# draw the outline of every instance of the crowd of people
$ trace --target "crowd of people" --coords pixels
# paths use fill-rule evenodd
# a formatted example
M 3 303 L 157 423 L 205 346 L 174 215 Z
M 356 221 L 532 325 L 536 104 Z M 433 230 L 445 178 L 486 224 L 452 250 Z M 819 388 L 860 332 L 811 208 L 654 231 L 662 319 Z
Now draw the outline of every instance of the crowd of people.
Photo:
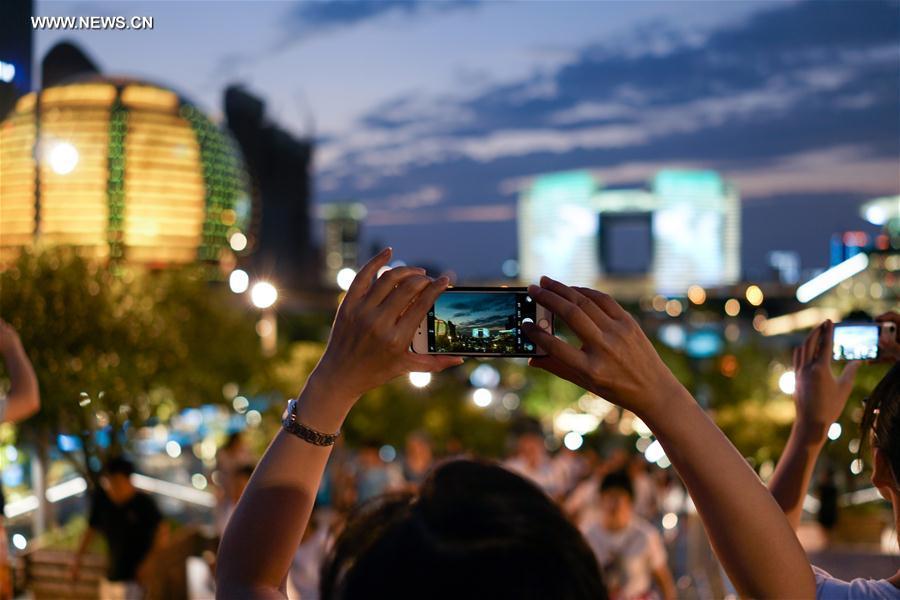
M 766 486 L 660 358 L 636 321 L 607 294 L 543 278 L 528 294 L 548 308 L 579 338 L 577 347 L 532 326 L 524 333 L 546 353 L 528 362 L 633 412 L 651 428 L 681 480 L 627 450 L 549 452 L 540 422 L 525 417 L 516 423 L 509 457 L 500 462 L 479 459 L 454 446 L 438 452 L 425 432 L 410 433 L 398 459 L 384 457 L 384 444 L 372 439 L 351 450 L 340 439 L 340 428 L 360 395 L 408 372 L 437 372 L 460 365 L 460 357 L 414 354 L 409 349 L 414 330 L 449 282 L 409 266 L 375 274 L 391 260 L 389 248 L 375 257 L 359 272 L 340 306 L 323 356 L 285 412 L 283 427 L 257 462 L 240 433 L 232 434 L 216 455 L 219 492 L 214 525 L 221 538 L 209 590 L 221 598 L 355 598 L 359 597 L 442 598 L 464 597 L 670 599 L 678 596 L 659 522 L 668 501 L 688 493 L 720 562 L 739 595 L 754 597 L 900 598 L 900 571 L 890 579 L 842 581 L 811 565 L 796 536 L 805 496 L 829 427 L 843 413 L 859 363 L 850 363 L 836 376 L 831 364 L 832 322 L 816 327 L 794 354 L 796 419 L 781 459 Z M 102 598 L 138 598 L 149 561 L 164 550 L 169 531 L 155 501 L 132 484 L 133 464 L 118 456 L 105 464 L 100 488 L 92 492 L 89 522 L 70 574 L 77 579 L 82 555 L 97 534 L 105 538 L 110 552 Z M 866 401 L 862 438 L 871 441 L 874 485 L 900 518 L 900 340 L 882 339 L 881 355 L 893 364 Z M 14 385 L 0 406 L 0 418 L 14 420 L 38 410 L 37 384 L 14 330 L 0 321 L 0 349 Z M 834 487 L 824 470 L 822 526 L 833 523 Z M 900 324 L 900 314 L 889 313 L 878 318 Z

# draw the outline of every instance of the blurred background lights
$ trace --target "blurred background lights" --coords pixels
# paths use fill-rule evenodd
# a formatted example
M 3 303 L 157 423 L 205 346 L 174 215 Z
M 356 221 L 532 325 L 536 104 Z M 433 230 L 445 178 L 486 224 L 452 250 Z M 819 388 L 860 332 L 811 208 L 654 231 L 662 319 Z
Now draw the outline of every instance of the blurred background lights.
M 277 301 L 278 295 L 277 289 L 270 283 L 265 281 L 259 281 L 252 286 L 251 291 L 251 300 L 254 306 L 261 309 L 269 308 Z
M 557 430 L 562 431 L 573 431 L 583 435 L 591 432 L 597 429 L 600 423 L 600 419 L 597 415 L 586 413 L 579 413 L 567 408 L 555 417 L 554 424 Z
M 380 267 L 377 272 L 377 277 L 379 278 L 385 273 L 391 270 L 393 268 L 388 265 L 387 265 Z
M 505 276 L 511 278 L 518 276 L 520 270 L 518 261 L 514 259 L 508 259 L 502 263 L 502 271 Z
M 206 477 L 200 473 L 194 473 L 191 477 L 191 482 L 194 488 L 201 490 L 206 490 L 208 483 Z
M 662 446 L 658 440 L 654 440 L 646 449 L 644 452 L 644 457 L 648 462 L 655 463 L 665 456 L 665 453 Z
M 79 156 L 77 149 L 71 143 L 62 141 L 54 143 L 49 150 L 48 157 L 49 164 L 54 173 L 60 175 L 65 175 L 72 172 L 78 164 Z
M 177 458 L 181 455 L 182 451 L 181 445 L 175 440 L 171 440 L 166 443 L 165 448 L 166 453 L 172 458 Z
M 249 402 L 247 398 L 243 396 L 236 396 L 233 400 L 232 404 L 235 411 L 242 414 L 247 410 L 249 406 Z
M 492 392 L 488 389 L 482 387 L 475 390 L 472 395 L 472 399 L 475 405 L 483 408 L 489 406 L 493 400 L 493 396 Z
M 428 372 L 409 372 L 409 380 L 412 385 L 417 388 L 423 388 L 429 385 L 432 379 L 432 374 Z
M 515 410 L 519 407 L 520 403 L 520 399 L 518 395 L 509 391 L 508 393 L 504 394 L 501 400 L 503 407 L 511 411 Z
M 232 234 L 229 240 L 229 244 L 234 251 L 239 252 L 245 250 L 247 246 L 248 242 L 246 235 L 240 232 L 236 232 Z
M 249 287 L 249 276 L 246 271 L 239 269 L 234 269 L 229 276 L 229 286 L 232 292 L 238 294 L 246 292 Z
M 12 536 L 12 541 L 14 546 L 19 550 L 24 550 L 27 545 L 27 540 L 21 533 L 17 533 Z
M 397 452 L 393 445 L 382 445 L 379 450 L 379 456 L 382 461 L 387 462 L 393 462 L 397 456 Z
M 662 520 L 662 524 L 664 529 L 669 530 L 673 529 L 677 526 L 678 522 L 678 518 L 676 514 L 672 512 L 668 512 L 663 516 Z
M 781 391 L 786 394 L 791 395 L 794 393 L 796 385 L 795 373 L 792 371 L 787 371 L 779 377 L 778 385 Z
M 706 300 L 707 295 L 705 289 L 698 285 L 693 285 L 688 288 L 688 299 L 693 303 L 697 305 L 703 304 Z
M 469 379 L 473 387 L 496 388 L 500 382 L 500 373 L 490 364 L 484 363 L 475 368 L 472 372 Z
M 745 293 L 745 297 L 750 304 L 754 306 L 759 306 L 763 303 L 764 299 L 764 295 L 760 287 L 756 285 L 750 285 L 747 289 Z
M 248 426 L 252 427 L 256 427 L 260 425 L 262 420 L 262 416 L 260 412 L 256 410 L 250 410 L 245 414 L 245 419 Z
M 356 275 L 356 270 L 346 267 L 337 272 L 336 278 L 336 282 L 340 289 L 345 291 L 348 290 Z
M 563 442 L 566 448 L 572 451 L 578 450 L 583 444 L 583 439 L 582 435 L 575 431 L 571 431 L 566 433 L 563 439 Z
M 666 313 L 671 317 L 676 317 L 681 314 L 683 309 L 682 304 L 679 300 L 675 299 L 671 299 L 666 302 L 665 309 Z
M 729 298 L 725 303 L 724 307 L 725 313 L 729 316 L 734 317 L 739 314 L 741 309 L 739 300 L 733 298 Z
M 862 459 L 857 458 L 852 461 L 850 466 L 850 470 L 852 474 L 857 475 L 861 474 L 863 470 L 863 463 Z
M 838 439 L 841 435 L 842 431 L 842 427 L 839 422 L 834 422 L 829 427 L 827 435 L 829 439 L 833 441 Z

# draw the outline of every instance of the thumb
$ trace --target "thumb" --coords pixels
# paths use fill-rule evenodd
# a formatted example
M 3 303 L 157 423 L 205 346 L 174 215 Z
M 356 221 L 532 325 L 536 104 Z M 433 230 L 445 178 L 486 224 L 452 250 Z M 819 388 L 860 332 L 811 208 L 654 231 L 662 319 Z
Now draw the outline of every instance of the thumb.
M 439 372 L 451 367 L 462 365 L 464 361 L 463 357 L 451 356 L 423 355 L 418 355 L 410 353 L 407 365 L 409 371 L 432 372 Z

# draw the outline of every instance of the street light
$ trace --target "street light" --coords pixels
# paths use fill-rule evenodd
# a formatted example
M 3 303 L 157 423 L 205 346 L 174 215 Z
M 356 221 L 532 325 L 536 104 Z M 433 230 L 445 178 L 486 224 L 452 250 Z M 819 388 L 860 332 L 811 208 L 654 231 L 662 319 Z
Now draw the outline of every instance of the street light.
M 256 328 L 261 340 L 262 351 L 265 356 L 273 356 L 277 346 L 277 320 L 272 308 L 278 298 L 278 292 L 274 285 L 266 281 L 259 281 L 250 289 L 251 301 L 255 307 L 261 309 L 262 313 Z
M 57 142 L 51 147 L 48 158 L 51 169 L 58 175 L 65 175 L 73 171 L 77 165 L 79 160 L 79 154 L 76 148 L 70 142 Z
M 232 292 L 239 294 L 246 292 L 249 286 L 249 276 L 246 271 L 239 269 L 234 269 L 229 276 L 229 286 Z
M 251 300 L 254 306 L 261 309 L 265 309 L 271 307 L 278 300 L 278 293 L 276 288 L 271 283 L 264 281 L 259 281 L 252 286 L 251 291 Z
M 347 291 L 352 283 L 356 275 L 356 271 L 348 266 L 337 272 L 336 281 L 341 290 Z

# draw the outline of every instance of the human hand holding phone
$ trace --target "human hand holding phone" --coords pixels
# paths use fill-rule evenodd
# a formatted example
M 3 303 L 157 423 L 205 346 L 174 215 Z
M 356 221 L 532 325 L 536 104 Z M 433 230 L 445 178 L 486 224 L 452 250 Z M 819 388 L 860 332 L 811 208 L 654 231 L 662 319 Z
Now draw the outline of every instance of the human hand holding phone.
M 900 314 L 894 311 L 890 311 L 876 317 L 875 321 L 881 324 L 883 328 L 879 343 L 879 357 L 881 362 L 895 362 L 900 361 L 900 339 L 897 338 L 900 333 Z
M 598 291 L 580 287 L 571 287 L 544 276 L 538 286 L 531 285 L 528 290 L 538 303 L 545 306 L 566 323 L 582 342 L 581 347 L 577 348 L 534 326 L 526 327 L 526 334 L 547 353 L 546 357 L 530 358 L 530 364 L 553 373 L 640 415 L 650 413 L 662 408 L 658 403 L 673 393 L 687 393 L 663 362 L 633 317 L 608 295 Z

